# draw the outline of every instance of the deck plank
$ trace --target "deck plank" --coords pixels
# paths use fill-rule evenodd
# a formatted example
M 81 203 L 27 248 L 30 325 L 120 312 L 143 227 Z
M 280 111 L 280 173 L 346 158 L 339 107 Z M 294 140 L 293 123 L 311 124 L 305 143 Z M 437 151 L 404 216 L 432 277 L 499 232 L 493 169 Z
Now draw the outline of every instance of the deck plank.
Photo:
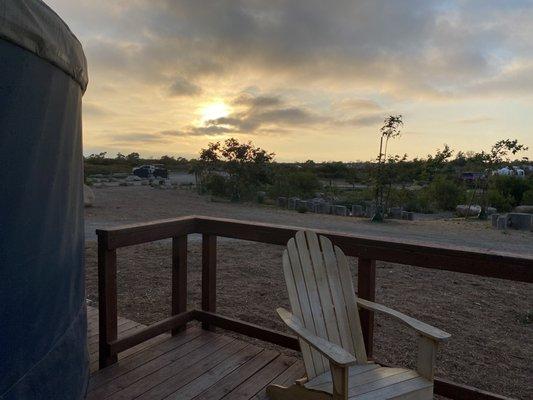
M 98 310 L 93 307 L 87 306 L 88 326 L 88 347 L 90 356 L 91 376 L 88 389 L 87 400 L 103 399 L 116 400 L 142 399 L 147 400 L 180 399 L 266 399 L 265 388 L 270 383 L 284 384 L 302 376 L 304 371 L 302 362 L 295 358 L 282 355 L 277 351 L 264 349 L 241 340 L 218 333 L 207 331 L 194 324 L 190 324 L 187 329 L 174 336 L 163 334 L 140 344 L 119 354 L 119 361 L 115 364 L 98 371 Z M 121 317 L 117 321 L 119 336 L 130 334 L 145 326 L 141 324 Z

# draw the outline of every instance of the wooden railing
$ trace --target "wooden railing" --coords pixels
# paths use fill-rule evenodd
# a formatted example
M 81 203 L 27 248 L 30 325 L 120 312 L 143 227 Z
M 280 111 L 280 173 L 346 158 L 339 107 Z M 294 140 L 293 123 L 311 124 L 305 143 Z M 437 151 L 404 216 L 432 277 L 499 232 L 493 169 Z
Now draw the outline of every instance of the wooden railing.
M 222 328 L 299 351 L 299 342 L 294 336 L 225 316 L 216 313 L 216 264 L 217 236 L 280 245 L 284 245 L 301 228 L 253 222 L 198 216 L 185 217 L 106 229 L 97 229 L 98 243 L 99 341 L 99 366 L 103 368 L 117 362 L 118 353 L 165 332 L 176 334 L 182 330 L 189 321 L 200 321 L 204 329 Z M 533 283 L 533 258 L 494 252 L 483 252 L 419 243 L 408 243 L 390 239 L 377 239 L 327 231 L 315 230 L 319 234 L 327 236 L 347 254 L 358 258 L 358 297 L 375 301 L 376 279 L 375 260 L 462 273 L 529 283 Z M 172 238 L 172 315 L 133 334 L 117 338 L 117 281 L 116 252 L 117 248 Z M 200 310 L 187 310 L 187 235 L 195 233 L 202 234 L 202 298 Z M 436 377 L 435 382 L 435 393 L 454 399 L 506 399 L 502 396 Z M 374 317 L 372 312 L 361 310 L 361 321 L 367 353 L 372 357 Z

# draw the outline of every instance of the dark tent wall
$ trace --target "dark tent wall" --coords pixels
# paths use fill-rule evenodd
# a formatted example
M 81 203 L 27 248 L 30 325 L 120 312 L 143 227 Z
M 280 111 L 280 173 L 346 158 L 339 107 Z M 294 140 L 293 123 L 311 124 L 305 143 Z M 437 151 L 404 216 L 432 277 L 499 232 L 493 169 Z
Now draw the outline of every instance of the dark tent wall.
M 79 43 L 58 16 L 39 0 L 0 0 L 0 287 L 0 399 L 84 399 L 88 378 L 88 364 L 83 260 L 84 244 L 83 213 L 83 172 L 81 114 L 81 98 L 87 84 L 85 59 Z

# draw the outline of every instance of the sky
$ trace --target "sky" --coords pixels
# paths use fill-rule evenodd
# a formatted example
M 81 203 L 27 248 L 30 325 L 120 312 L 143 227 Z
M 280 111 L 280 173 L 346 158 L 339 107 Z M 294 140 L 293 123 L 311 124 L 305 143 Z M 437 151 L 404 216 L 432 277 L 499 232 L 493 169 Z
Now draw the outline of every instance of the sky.
M 170 156 L 197 157 L 200 149 L 209 143 L 232 137 L 253 143 L 275 153 L 277 161 L 350 161 L 375 159 L 378 153 L 379 130 L 386 115 L 401 114 L 405 123 L 402 136 L 389 144 L 389 152 L 416 157 L 428 155 L 445 144 L 462 151 L 488 150 L 498 139 L 515 138 L 532 148 L 524 155 L 533 157 L 533 0 L 211 0 L 45 0 L 65 21 L 83 44 L 88 61 L 90 83 L 83 101 L 84 153 L 127 153 L 135 151 L 146 157 Z

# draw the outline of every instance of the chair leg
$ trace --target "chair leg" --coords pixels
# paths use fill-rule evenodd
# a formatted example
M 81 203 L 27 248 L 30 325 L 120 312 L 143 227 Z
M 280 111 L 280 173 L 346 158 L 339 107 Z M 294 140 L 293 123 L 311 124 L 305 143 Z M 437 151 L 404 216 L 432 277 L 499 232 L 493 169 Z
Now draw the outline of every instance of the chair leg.
M 285 387 L 278 385 L 269 385 L 266 390 L 267 394 L 271 400 L 331 400 L 332 396 L 326 393 L 320 392 L 315 391 L 307 389 L 301 385 L 295 384 L 289 387 Z

